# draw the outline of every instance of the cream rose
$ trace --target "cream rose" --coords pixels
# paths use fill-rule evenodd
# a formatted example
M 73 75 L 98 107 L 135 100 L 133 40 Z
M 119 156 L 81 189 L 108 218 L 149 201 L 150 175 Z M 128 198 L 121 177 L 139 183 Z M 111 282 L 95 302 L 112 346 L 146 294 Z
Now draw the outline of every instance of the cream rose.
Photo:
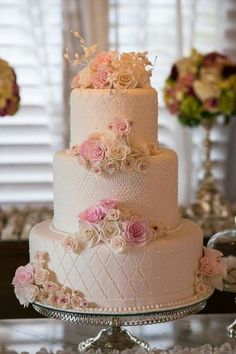
M 79 86 L 82 88 L 88 88 L 92 86 L 92 79 L 93 73 L 90 67 L 91 66 L 87 66 L 78 73 L 79 77 Z
M 110 160 L 105 160 L 102 166 L 103 170 L 108 173 L 111 174 L 112 174 L 118 170 L 119 170 L 119 165 L 117 161 L 113 160 L 108 159 Z
M 130 153 L 130 148 L 125 144 L 122 141 L 118 140 L 109 148 L 108 153 L 109 157 L 114 160 L 120 161 L 126 159 L 127 155 L 131 154 Z
M 133 72 L 131 68 L 127 67 L 121 67 L 118 74 L 117 81 L 115 86 L 120 89 L 123 90 L 125 90 L 129 88 L 134 88 L 137 86 L 137 82 L 133 74 Z
M 121 162 L 120 168 L 122 172 L 132 172 L 134 170 L 135 166 L 135 160 L 133 156 L 130 155 L 126 157 L 126 159 Z
M 119 223 L 115 221 L 108 221 L 103 223 L 101 227 L 102 240 L 105 242 L 109 241 L 110 240 L 114 237 L 120 236 L 121 232 L 121 229 Z
M 135 75 L 137 82 L 137 87 L 142 88 L 146 87 L 150 87 L 150 75 L 149 71 L 145 70 L 145 68 L 144 66 L 140 64 L 136 64 L 134 69 Z
M 106 215 L 107 217 L 110 221 L 114 221 L 119 220 L 120 215 L 120 211 L 117 209 L 113 209 L 115 208 L 111 209 L 108 210 Z
M 99 226 L 97 225 L 91 224 L 87 222 L 82 222 L 80 225 L 79 235 L 81 239 L 82 242 L 88 247 L 92 247 L 99 243 L 100 239 L 100 233 Z
M 29 303 L 32 303 L 35 299 L 37 296 L 39 292 L 39 288 L 37 286 L 30 284 L 22 287 L 20 287 L 16 286 L 14 290 L 15 292 L 15 294 L 21 305 L 25 306 L 23 307 L 28 307 Z
M 137 172 L 145 173 L 147 170 L 149 166 L 149 164 L 147 160 L 147 159 L 140 157 L 142 158 L 139 158 L 137 159 L 135 164 L 135 168 Z
M 124 248 L 125 250 L 126 242 L 122 237 L 118 236 L 119 237 L 115 237 L 111 239 L 110 244 L 111 248 L 115 253 L 119 253 L 123 252 Z
M 62 245 L 64 249 L 70 251 L 74 251 L 76 250 L 78 246 L 78 242 L 75 236 L 71 235 L 69 235 L 65 237 L 62 242 Z
M 36 285 L 40 285 L 44 284 L 47 280 L 49 276 L 49 271 L 46 269 L 41 268 L 43 267 L 37 267 L 37 266 L 33 269 L 35 269 L 34 278 L 35 283 Z

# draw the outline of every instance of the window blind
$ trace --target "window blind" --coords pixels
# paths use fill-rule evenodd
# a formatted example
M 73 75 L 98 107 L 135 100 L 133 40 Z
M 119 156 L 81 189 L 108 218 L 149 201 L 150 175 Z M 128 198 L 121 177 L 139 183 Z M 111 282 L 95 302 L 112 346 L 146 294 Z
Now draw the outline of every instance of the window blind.
M 62 33 L 62 17 L 60 0 L 0 0 L 0 58 L 7 60 L 15 69 L 20 87 L 21 104 L 20 109 L 15 116 L 0 118 L 0 204 L 43 203 L 52 201 L 52 158 L 54 150 L 59 148 L 62 143 Z
M 161 144 L 176 149 L 179 156 L 180 203 L 187 204 L 193 196 L 193 192 L 202 177 L 202 171 L 201 166 L 203 155 L 202 145 L 203 133 L 200 129 L 190 129 L 181 127 L 174 116 L 169 114 L 163 103 L 162 92 L 165 80 L 169 74 L 173 62 L 183 55 L 189 55 L 192 47 L 204 52 L 219 50 L 231 53 L 233 44 L 232 40 L 232 29 L 227 31 L 230 21 L 233 7 L 235 10 L 235 2 L 230 0 L 223 1 L 217 0 L 211 0 L 211 6 L 207 0 L 120 0 L 110 0 L 110 47 L 119 51 L 148 50 L 152 62 L 157 55 L 157 63 L 153 73 L 152 84 L 159 92 L 159 128 L 158 136 Z M 225 172 L 225 160 L 228 128 L 216 127 L 213 136 L 213 157 L 214 174 L 222 189 Z M 232 41 L 226 41 L 227 32 Z

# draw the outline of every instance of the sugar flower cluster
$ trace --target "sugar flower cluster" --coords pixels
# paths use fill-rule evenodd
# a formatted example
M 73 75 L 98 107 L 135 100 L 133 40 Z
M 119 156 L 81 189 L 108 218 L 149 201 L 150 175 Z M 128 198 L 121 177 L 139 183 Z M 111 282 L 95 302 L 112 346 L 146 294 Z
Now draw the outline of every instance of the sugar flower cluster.
M 215 288 L 223 291 L 223 280 L 227 275 L 227 266 L 223 258 L 223 254 L 217 250 L 207 247 L 203 247 L 203 256 L 200 260 L 199 270 L 195 276 L 195 290 L 197 294 L 203 294 L 208 292 Z
M 82 247 L 92 247 L 101 242 L 106 243 L 114 252 L 119 253 L 124 251 L 127 245 L 138 247 L 144 246 L 150 241 L 152 241 L 167 234 L 167 229 L 161 222 L 160 225 L 155 225 L 148 222 L 143 218 L 136 215 L 130 210 L 122 206 L 122 204 L 112 199 L 105 199 L 100 201 L 98 205 L 92 206 L 87 209 L 83 212 L 79 214 L 79 232 L 75 235 L 68 235 L 63 239 L 62 244 L 65 249 L 71 251 L 76 251 Z
M 49 271 L 47 267 L 46 268 L 47 253 L 43 252 L 37 252 L 35 255 L 35 261 L 24 266 L 17 267 L 12 283 L 14 287 L 15 294 L 21 305 L 27 308 L 29 304 L 35 301 L 63 309 L 75 309 L 73 310 L 84 308 L 88 306 L 87 302 L 79 291 L 73 291 L 70 289 L 62 286 L 53 280 L 53 273 Z
M 75 37 L 79 38 L 83 53 L 81 56 L 77 53 L 74 54 L 74 61 L 70 56 L 68 50 L 64 57 L 74 64 L 79 65 L 84 64 L 83 69 L 79 71 L 72 81 L 71 85 L 72 89 L 77 88 L 111 89 L 115 89 L 118 91 L 123 91 L 129 88 L 141 88 L 150 87 L 150 80 L 152 64 L 147 57 L 147 52 L 134 52 L 118 54 L 116 51 L 110 52 L 101 52 L 97 53 L 97 46 L 86 47 L 83 40 L 78 32 L 73 32 Z
M 16 75 L 12 67 L 4 60 L 0 59 L 0 116 L 14 115 L 17 111 L 19 107 L 20 96 L 19 95 L 19 87 L 16 80 Z
M 230 117 L 236 113 L 236 64 L 231 61 L 228 57 L 220 53 L 212 52 L 205 55 L 194 50 L 189 57 L 182 58 L 175 63 L 172 68 L 169 77 L 167 78 L 164 90 L 164 99 L 167 106 L 171 113 L 176 114 L 182 124 L 190 126 L 196 126 L 203 123 L 207 119 L 214 118 L 220 115 L 224 115 L 227 121 Z
M 146 144 L 139 144 L 133 141 L 130 135 L 133 123 L 127 119 L 123 118 L 116 118 L 107 128 L 104 132 L 97 132 L 90 135 L 82 144 L 73 146 L 71 149 L 67 150 L 68 153 L 78 158 L 79 163 L 91 169 L 95 172 L 99 174 L 103 173 L 112 174 L 119 170 L 123 172 L 131 172 L 135 171 L 139 173 L 145 173 L 149 165 L 148 156 L 157 154 L 158 150 L 157 146 L 153 144 L 148 145 Z

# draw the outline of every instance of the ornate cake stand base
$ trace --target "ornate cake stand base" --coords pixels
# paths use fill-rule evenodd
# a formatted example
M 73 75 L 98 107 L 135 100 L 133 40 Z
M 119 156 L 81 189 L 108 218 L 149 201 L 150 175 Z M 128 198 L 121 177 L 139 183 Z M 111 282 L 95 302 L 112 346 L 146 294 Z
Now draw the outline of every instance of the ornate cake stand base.
M 151 349 L 148 343 L 132 335 L 120 326 L 134 326 L 147 325 L 164 322 L 173 321 L 196 313 L 200 311 L 205 307 L 207 298 L 212 294 L 208 294 L 208 295 L 194 303 L 175 308 L 152 310 L 144 312 L 136 313 L 129 312 L 125 313 L 105 313 L 95 312 L 95 309 L 90 309 L 86 312 L 78 312 L 70 310 L 63 310 L 36 303 L 32 303 L 35 310 L 47 317 L 60 319 L 71 323 L 85 325 L 107 326 L 108 328 L 104 329 L 94 338 L 89 339 L 79 344 L 78 349 L 82 352 L 86 352 L 92 349 L 96 351 L 96 350 L 100 349 L 103 354 L 115 350 L 120 350 L 129 349 L 138 346 L 148 350 Z
M 109 352 L 115 349 L 120 351 L 126 349 L 131 349 L 134 347 L 139 346 L 145 349 L 150 350 L 151 348 L 149 344 L 142 340 L 132 335 L 126 330 L 119 327 L 115 327 L 113 326 L 107 329 L 104 329 L 94 338 L 89 339 L 79 344 L 78 349 L 82 351 L 87 351 L 90 349 L 98 350 L 99 348 L 104 353 Z
M 227 332 L 230 338 L 236 338 L 236 319 L 234 322 L 227 327 Z

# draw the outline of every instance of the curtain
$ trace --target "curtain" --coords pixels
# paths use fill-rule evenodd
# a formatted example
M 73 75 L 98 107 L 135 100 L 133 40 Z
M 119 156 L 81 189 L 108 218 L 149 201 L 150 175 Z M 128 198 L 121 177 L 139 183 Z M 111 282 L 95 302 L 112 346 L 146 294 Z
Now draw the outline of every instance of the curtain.
M 109 25 L 108 16 L 109 4 L 108 0 L 63 0 L 63 18 L 64 24 L 63 33 L 64 47 L 68 48 L 70 53 L 79 52 L 78 40 L 74 39 L 70 31 L 78 31 L 88 45 L 99 43 L 99 50 L 108 50 L 108 23 Z M 65 146 L 69 146 L 69 120 L 70 114 L 69 101 L 71 89 L 70 88 L 70 84 L 72 77 L 76 72 L 76 68 L 73 68 L 69 63 L 65 61 L 64 66 L 64 114 L 66 131 L 65 136 Z

